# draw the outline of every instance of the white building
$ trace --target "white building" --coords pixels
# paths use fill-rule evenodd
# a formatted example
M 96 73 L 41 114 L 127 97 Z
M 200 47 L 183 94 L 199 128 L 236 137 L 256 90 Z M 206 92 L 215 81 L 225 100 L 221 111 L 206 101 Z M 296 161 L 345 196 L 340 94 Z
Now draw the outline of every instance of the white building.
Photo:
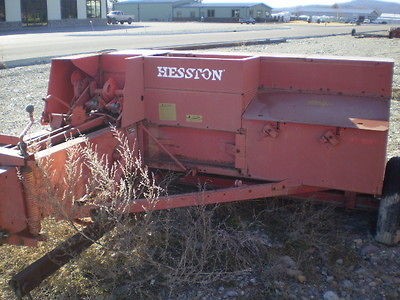
M 271 15 L 271 18 L 273 22 L 289 22 L 291 17 L 291 13 L 286 11 L 283 12 L 276 13 L 272 13 Z
M 400 24 L 400 14 L 396 14 L 382 13 L 376 20 L 377 23 L 397 24 Z
M 0 0 L 0 30 L 4 30 L 27 26 L 82 26 L 92 24 L 106 24 L 107 5 L 106 0 Z

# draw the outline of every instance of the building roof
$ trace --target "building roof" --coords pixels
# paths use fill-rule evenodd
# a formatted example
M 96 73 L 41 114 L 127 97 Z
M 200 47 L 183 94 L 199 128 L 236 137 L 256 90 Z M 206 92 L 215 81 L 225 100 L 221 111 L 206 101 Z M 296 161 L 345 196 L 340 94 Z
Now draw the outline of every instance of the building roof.
M 301 8 L 296 12 L 302 12 L 321 13 L 340 13 L 359 14 L 370 14 L 374 13 L 379 14 L 375 11 L 377 10 L 369 9 L 344 9 L 338 8 L 340 9 L 328 8 Z
M 259 2 L 245 2 L 243 3 L 194 3 L 182 5 L 181 7 L 186 7 L 205 8 L 225 7 L 252 7 L 258 5 L 260 5 L 270 8 L 270 7 L 263 3 Z
M 118 4 L 123 3 L 173 3 L 180 2 L 183 0 L 120 0 L 116 3 Z
M 400 14 L 396 14 L 382 13 L 379 18 L 393 19 L 397 19 L 395 20 L 399 19 L 400 21 Z

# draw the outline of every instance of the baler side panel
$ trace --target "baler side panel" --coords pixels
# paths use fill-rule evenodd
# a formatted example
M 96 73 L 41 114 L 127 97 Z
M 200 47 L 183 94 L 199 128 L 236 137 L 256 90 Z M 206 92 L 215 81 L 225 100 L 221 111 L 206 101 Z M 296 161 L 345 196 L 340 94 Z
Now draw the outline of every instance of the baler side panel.
M 328 91 L 328 93 L 364 96 L 381 97 L 390 98 L 393 72 L 393 62 L 379 60 L 375 61 L 326 59 L 311 58 L 265 57 L 261 57 L 261 79 L 260 84 L 266 88 L 281 89 L 299 91 L 314 91 L 323 93 Z
M 229 168 L 234 168 L 235 160 L 235 156 L 232 150 L 235 144 L 235 133 L 213 130 L 205 130 L 193 128 L 174 127 L 166 126 L 155 126 L 149 128 L 152 135 L 172 154 L 179 160 L 183 162 L 188 163 L 192 166 L 197 165 L 198 169 L 203 165 L 215 166 Z M 154 162 L 164 164 L 164 168 L 174 164 L 170 157 L 150 138 L 146 138 L 146 163 L 152 164 Z
M 195 57 L 197 58 L 177 57 L 145 57 L 144 73 L 145 77 L 145 88 L 200 91 L 211 92 L 236 93 L 244 93 L 258 88 L 258 68 L 253 69 L 244 65 L 255 66 L 259 60 L 259 57 L 251 58 L 237 58 L 227 59 L 207 58 Z
M 276 138 L 264 135 L 263 128 L 267 122 L 245 120 L 244 125 L 247 130 L 246 151 L 249 175 L 253 178 L 276 180 L 293 179 L 305 185 L 324 187 L 334 189 L 373 194 L 380 194 L 382 186 L 385 162 L 385 156 L 386 148 L 380 146 L 386 144 L 388 132 L 359 130 L 350 128 L 340 129 L 337 146 L 329 143 L 321 143 L 321 137 L 328 131 L 336 131 L 336 127 L 307 125 L 291 123 L 280 123 L 279 134 Z
M 168 90 L 152 89 L 146 89 L 146 95 L 145 99 L 146 105 L 146 118 L 153 123 L 163 125 L 188 127 L 227 131 L 235 132 L 241 128 L 241 117 L 243 110 L 244 97 L 240 94 L 233 94 L 205 92 Z

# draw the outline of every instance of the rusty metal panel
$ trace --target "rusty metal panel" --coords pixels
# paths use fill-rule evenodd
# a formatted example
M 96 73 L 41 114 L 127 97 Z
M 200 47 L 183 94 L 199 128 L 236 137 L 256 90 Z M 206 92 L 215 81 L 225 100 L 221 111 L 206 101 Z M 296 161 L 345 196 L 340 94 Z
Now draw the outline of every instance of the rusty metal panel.
M 145 115 L 144 94 L 143 64 L 143 57 L 136 57 L 132 58 L 128 58 L 126 61 L 126 84 L 124 89 L 123 100 L 122 121 L 121 126 L 126 127 L 144 119 Z
M 393 72 L 393 60 L 367 58 L 369 59 L 354 58 L 320 57 L 301 57 L 277 56 L 261 57 L 261 76 L 260 85 L 269 88 L 290 90 L 297 91 L 315 91 L 327 93 L 379 97 L 390 98 Z
M 221 167 L 234 168 L 235 157 L 229 149 L 229 145 L 235 145 L 235 133 L 214 130 L 212 131 L 193 128 L 189 128 L 162 126 L 151 126 L 149 129 L 152 135 L 173 155 L 179 160 L 184 163 L 189 163 L 192 167 L 197 165 L 200 170 L 202 165 L 207 165 Z M 154 162 L 165 162 L 164 167 L 175 164 L 167 153 L 156 144 L 152 139 L 146 138 L 144 146 L 145 148 L 145 162 L 151 164 Z
M 227 131 L 236 131 L 240 129 L 241 125 L 241 118 L 245 101 L 244 97 L 240 94 L 213 93 L 207 92 L 181 91 L 154 89 L 146 89 L 145 93 L 146 113 L 146 119 L 153 123 L 163 125 L 188 127 Z
M 241 174 L 246 175 L 247 175 L 247 171 L 246 150 L 246 135 L 244 134 L 236 134 L 235 139 L 235 167 L 240 170 Z
M 20 151 L 15 149 L 11 149 L 3 147 L 0 147 L 0 166 L 24 166 L 25 164 L 25 158 L 22 156 Z
M 17 233 L 22 231 L 27 228 L 24 200 L 22 189 L 22 186 L 17 174 L 17 169 L 14 167 L 0 167 L 0 230 L 5 230 L 9 233 Z
M 305 185 L 317 186 L 341 190 L 372 194 L 380 194 L 382 186 L 385 164 L 387 137 L 387 131 L 378 131 L 360 130 L 352 128 L 338 128 L 327 126 L 321 126 L 287 123 L 278 123 L 263 121 L 248 121 L 243 122 L 247 132 L 246 143 L 246 153 L 249 175 L 253 178 L 275 180 L 291 179 L 296 180 Z M 268 134 L 265 128 L 268 124 L 277 130 L 277 135 Z M 332 142 L 324 138 L 328 131 L 336 138 Z
M 229 59 L 223 58 L 200 57 L 198 54 L 195 58 L 191 57 L 171 57 L 167 56 L 145 57 L 145 64 L 144 68 L 145 80 L 145 88 L 149 88 L 179 90 L 187 90 L 213 92 L 236 93 L 244 93 L 258 88 L 259 64 L 259 57 L 240 58 L 233 56 Z
M 73 97 L 73 89 L 70 80 L 71 75 L 73 71 L 74 67 L 71 61 L 65 60 L 53 60 L 51 66 L 49 82 L 48 89 L 48 94 L 56 97 L 69 106 Z M 44 114 L 48 115 L 52 113 L 63 113 L 67 112 L 66 106 L 57 101 L 46 101 L 44 110 Z
M 360 97 L 337 95 L 318 94 L 287 92 L 282 92 L 270 90 L 264 93 L 259 94 L 256 100 L 251 103 L 244 115 L 244 119 L 253 120 L 262 120 L 278 122 L 290 122 L 307 124 L 324 125 L 382 131 L 387 131 L 389 126 L 390 106 L 390 101 L 369 97 Z

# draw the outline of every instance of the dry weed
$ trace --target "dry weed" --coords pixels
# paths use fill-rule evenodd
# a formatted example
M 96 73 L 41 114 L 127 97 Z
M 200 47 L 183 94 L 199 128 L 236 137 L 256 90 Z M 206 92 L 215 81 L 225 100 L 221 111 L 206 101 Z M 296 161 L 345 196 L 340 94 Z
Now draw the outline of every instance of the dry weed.
M 105 156 L 99 156 L 91 144 L 69 148 L 64 184 L 69 187 L 63 195 L 63 203 L 74 203 L 78 201 L 97 205 L 105 217 L 116 222 L 115 228 L 83 254 L 64 267 L 46 281 L 32 295 L 37 298 L 56 299 L 97 299 L 101 298 L 132 299 L 177 298 L 181 292 L 189 294 L 196 287 L 205 290 L 223 284 L 229 284 L 239 278 L 256 277 L 262 283 L 253 289 L 254 297 L 267 297 L 275 295 L 274 277 L 288 279 L 287 274 L 275 273 L 273 266 L 282 255 L 292 256 L 307 278 L 317 279 L 316 270 L 310 267 L 335 259 L 348 249 L 336 231 L 338 219 L 333 208 L 329 206 L 316 206 L 310 202 L 295 202 L 283 199 L 273 199 L 235 204 L 203 206 L 160 211 L 147 211 L 143 213 L 132 215 L 115 208 L 126 207 L 135 199 L 144 198 L 155 204 L 158 196 L 167 192 L 156 184 L 153 176 L 138 157 L 133 156 L 134 152 L 126 137 L 115 131 L 119 144 L 118 149 L 121 158 L 112 164 Z M 78 228 L 50 221 L 45 228 L 55 240 L 39 247 L 40 251 L 22 248 L 19 259 L 4 259 L 0 270 L 7 268 L 4 278 L 8 278 L 25 265 L 46 252 L 59 241 L 63 240 Z M 77 178 L 86 172 L 91 172 L 85 188 L 86 197 L 77 200 L 74 192 Z M 44 176 L 52 177 L 51 161 L 41 161 Z M 67 217 L 70 206 L 54 203 L 53 209 L 58 209 L 63 217 Z M 162 183 L 166 187 L 179 175 L 169 174 L 168 179 Z M 56 188 L 48 184 L 46 193 L 53 195 L 59 193 L 50 190 Z M 10 291 L 2 288 L 3 298 L 10 298 Z M 13 247 L 5 247 L 6 253 L 18 253 Z M 6 279 L 2 279 L 2 285 L 6 285 Z M 321 251 L 328 248 L 328 254 Z

